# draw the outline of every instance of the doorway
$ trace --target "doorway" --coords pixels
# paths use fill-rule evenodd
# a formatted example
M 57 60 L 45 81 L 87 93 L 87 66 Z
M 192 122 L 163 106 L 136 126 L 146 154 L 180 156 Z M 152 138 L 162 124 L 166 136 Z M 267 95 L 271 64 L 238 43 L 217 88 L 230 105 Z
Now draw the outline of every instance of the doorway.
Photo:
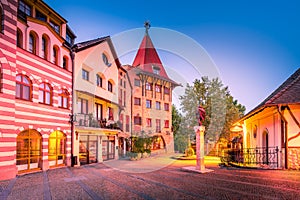
M 97 157 L 98 153 L 97 136 L 91 135 L 82 135 L 80 136 L 79 147 L 79 159 L 80 165 L 90 164 L 92 163 L 96 163 L 98 162 Z
M 40 169 L 41 155 L 41 136 L 39 132 L 33 129 L 28 129 L 19 133 L 17 137 L 17 153 L 16 164 L 19 172 L 20 171 L 26 171 Z

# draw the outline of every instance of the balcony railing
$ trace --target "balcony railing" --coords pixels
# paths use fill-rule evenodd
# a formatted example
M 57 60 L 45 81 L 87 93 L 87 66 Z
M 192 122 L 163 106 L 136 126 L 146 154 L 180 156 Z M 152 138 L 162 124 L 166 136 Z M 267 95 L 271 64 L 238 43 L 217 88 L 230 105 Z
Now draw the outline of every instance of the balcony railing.
M 74 117 L 75 125 L 78 126 L 89 127 L 98 128 L 115 129 L 120 129 L 119 123 L 111 120 L 107 121 L 106 119 L 98 120 L 94 118 L 91 114 L 75 114 Z
M 240 149 L 229 149 L 223 150 L 221 159 L 223 163 L 225 163 L 230 164 L 230 163 L 239 165 L 250 166 L 264 166 L 272 168 L 278 168 L 279 164 L 279 154 L 278 156 L 279 151 L 278 147 L 258 147 L 256 148 L 247 148 L 242 150 Z

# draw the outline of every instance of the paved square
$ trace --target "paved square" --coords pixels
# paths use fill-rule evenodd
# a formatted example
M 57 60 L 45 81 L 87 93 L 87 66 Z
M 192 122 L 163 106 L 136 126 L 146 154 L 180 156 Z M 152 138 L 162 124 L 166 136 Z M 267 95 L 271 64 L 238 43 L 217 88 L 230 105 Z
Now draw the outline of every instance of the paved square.
M 196 160 L 178 160 L 174 159 L 174 155 L 164 155 L 164 164 L 169 164 L 154 171 L 142 172 L 143 166 L 148 169 L 146 165 L 151 163 L 152 167 L 161 163 L 163 157 L 159 156 L 138 161 L 121 160 L 111 161 L 104 164 L 102 163 L 72 168 L 68 167 L 48 170 L 47 172 L 40 172 L 19 176 L 14 179 L 0 182 L 0 200 L 9 199 L 9 200 L 22 199 L 299 199 L 300 193 L 300 171 L 274 170 L 258 170 L 227 167 L 219 167 L 215 160 L 206 159 L 206 168 L 214 170 L 212 172 L 203 174 L 182 171 L 181 168 L 187 166 L 196 165 Z M 127 172 L 124 167 L 130 168 L 131 166 L 137 173 L 133 171 Z M 122 171 L 117 168 L 118 163 Z

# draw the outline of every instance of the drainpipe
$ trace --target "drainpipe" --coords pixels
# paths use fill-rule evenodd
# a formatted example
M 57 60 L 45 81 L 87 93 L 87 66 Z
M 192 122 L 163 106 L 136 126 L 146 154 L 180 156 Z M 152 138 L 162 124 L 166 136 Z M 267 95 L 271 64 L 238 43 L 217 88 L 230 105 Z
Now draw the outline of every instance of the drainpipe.
M 277 106 L 277 110 L 280 115 L 281 119 L 283 120 L 285 124 L 284 128 L 285 140 L 285 169 L 288 169 L 288 131 L 287 133 L 288 128 L 288 126 L 287 128 L 288 123 L 283 114 L 281 111 L 281 110 L 284 111 L 286 107 L 280 106 L 281 107 Z
M 71 59 L 72 69 L 72 93 L 71 91 L 72 99 L 72 104 L 70 117 L 71 129 L 71 167 L 75 167 L 74 166 L 76 162 L 74 159 L 74 100 L 74 68 L 74 61 L 75 53 L 73 49 L 71 49 L 70 55 Z

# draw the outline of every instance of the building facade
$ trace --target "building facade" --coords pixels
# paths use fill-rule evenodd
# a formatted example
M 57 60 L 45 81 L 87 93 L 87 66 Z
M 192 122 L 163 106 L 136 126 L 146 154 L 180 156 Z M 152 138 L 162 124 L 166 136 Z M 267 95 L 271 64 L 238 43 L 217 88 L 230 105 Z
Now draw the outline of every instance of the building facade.
M 148 30 L 151 26 L 149 24 L 145 23 L 146 32 L 142 40 L 132 65 L 123 66 L 128 72 L 132 87 L 132 116 L 132 136 L 136 137 L 140 136 L 145 137 L 152 137 L 153 141 L 151 149 L 152 153 L 159 152 L 174 152 L 174 142 L 173 133 L 171 128 L 172 124 L 172 91 L 178 84 L 169 78 L 164 68 L 156 50 L 149 35 Z
M 249 165 L 263 167 L 273 168 L 300 169 L 300 88 L 300 68 L 294 73 L 288 79 L 258 106 L 247 114 L 240 120 L 235 125 L 237 131 L 241 133 L 241 137 L 235 138 L 237 139 L 241 138 L 242 144 L 239 142 L 235 142 L 237 147 L 242 146 L 244 153 L 242 162 L 249 166 Z
M 71 127 L 69 121 L 69 116 L 72 112 L 72 70 L 70 52 L 70 48 L 75 38 L 75 36 L 67 24 L 67 21 L 42 1 L 12 0 L 1 1 L 0 8 L 1 23 L 0 42 L 0 64 L 1 76 L 0 111 L 0 179 L 14 178 L 17 174 L 31 171 L 42 170 L 46 170 L 52 167 L 70 165 L 71 161 Z
M 72 49 L 75 53 L 74 62 L 74 96 L 73 100 L 74 104 L 75 130 L 75 134 L 73 142 L 74 148 L 74 154 L 78 159 L 77 163 L 81 165 L 85 164 L 101 162 L 107 160 L 114 159 L 118 159 L 119 154 L 124 154 L 124 149 L 126 149 L 126 132 L 129 133 L 130 131 L 128 116 L 128 106 L 125 101 L 128 96 L 127 88 L 129 88 L 128 82 L 126 76 L 126 71 L 121 66 L 115 52 L 111 39 L 109 36 L 76 44 Z M 124 119 L 126 123 L 125 128 L 123 125 Z M 120 141 L 122 144 L 118 145 Z

